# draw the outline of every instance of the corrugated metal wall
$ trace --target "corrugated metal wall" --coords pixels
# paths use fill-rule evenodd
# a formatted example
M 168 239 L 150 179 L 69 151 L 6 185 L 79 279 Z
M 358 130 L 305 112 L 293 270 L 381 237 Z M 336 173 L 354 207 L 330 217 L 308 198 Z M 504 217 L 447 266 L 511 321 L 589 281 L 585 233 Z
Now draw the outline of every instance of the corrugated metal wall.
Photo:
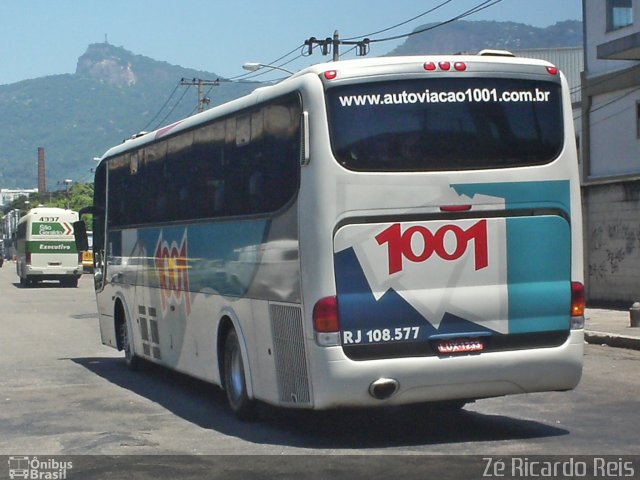
M 512 51 L 515 55 L 528 58 L 535 58 L 548 61 L 556 66 L 563 72 L 567 79 L 571 94 L 572 103 L 576 103 L 581 101 L 581 73 L 584 69 L 584 56 L 582 47 L 569 47 L 565 48 L 535 49 Z

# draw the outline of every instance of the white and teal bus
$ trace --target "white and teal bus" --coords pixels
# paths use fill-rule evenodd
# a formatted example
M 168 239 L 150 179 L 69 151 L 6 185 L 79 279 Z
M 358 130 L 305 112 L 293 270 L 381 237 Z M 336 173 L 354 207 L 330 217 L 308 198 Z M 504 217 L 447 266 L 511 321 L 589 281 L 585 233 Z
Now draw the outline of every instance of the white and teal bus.
M 122 350 L 130 367 L 142 358 L 224 387 L 231 407 L 240 417 L 249 415 L 256 401 L 286 407 L 321 409 L 444 402 L 457 406 L 476 399 L 520 393 L 571 390 L 581 378 L 583 351 L 583 296 L 582 230 L 576 150 L 568 86 L 562 74 L 549 62 L 484 53 L 464 56 L 394 57 L 344 61 L 312 66 L 275 85 L 260 88 L 245 97 L 127 141 L 105 153 L 96 171 L 93 213 L 95 276 L 102 342 Z
M 74 238 L 73 224 L 78 220 L 78 213 L 74 211 L 60 208 L 38 207 L 28 211 L 18 222 L 16 240 L 16 271 L 22 286 L 28 286 L 43 280 L 59 280 L 62 286 L 77 287 L 78 281 L 82 274 L 82 266 Z

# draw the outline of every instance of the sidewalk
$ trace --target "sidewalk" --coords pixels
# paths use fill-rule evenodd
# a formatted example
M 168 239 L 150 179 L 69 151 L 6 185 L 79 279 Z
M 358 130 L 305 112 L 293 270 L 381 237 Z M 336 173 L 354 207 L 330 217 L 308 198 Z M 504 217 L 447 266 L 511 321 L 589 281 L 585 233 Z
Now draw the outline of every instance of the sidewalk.
M 610 346 L 640 350 L 640 327 L 630 327 L 630 316 L 628 310 L 617 310 L 597 309 L 587 308 L 585 311 L 585 340 L 589 343 L 602 345 L 605 344 Z

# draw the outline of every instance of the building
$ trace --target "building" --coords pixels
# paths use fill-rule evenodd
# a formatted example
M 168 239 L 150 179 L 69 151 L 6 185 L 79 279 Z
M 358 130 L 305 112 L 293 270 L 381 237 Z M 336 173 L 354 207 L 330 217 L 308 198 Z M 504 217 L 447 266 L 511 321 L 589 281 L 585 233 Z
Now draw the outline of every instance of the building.
M 578 47 L 571 47 L 515 50 L 513 53 L 519 57 L 534 58 L 545 60 L 551 63 L 560 69 L 567 79 L 571 94 L 571 101 L 575 108 L 581 101 L 581 74 L 584 68 L 584 55 L 583 46 Z
M 0 189 L 0 210 L 7 206 L 16 199 L 22 196 L 28 196 L 33 193 L 37 193 L 39 189 L 36 188 L 32 189 L 17 189 L 13 190 L 9 189 Z
M 628 305 L 640 299 L 640 62 L 640 0 L 583 0 L 585 68 L 582 77 L 581 150 L 585 236 L 585 279 L 588 300 L 592 303 L 604 302 Z
M 583 47 L 565 47 L 561 48 L 535 49 L 517 50 L 512 53 L 520 57 L 541 59 L 549 62 L 559 68 L 566 77 L 570 92 L 573 111 L 574 125 L 578 150 L 580 155 L 581 137 L 581 75 L 584 69 L 584 52 Z

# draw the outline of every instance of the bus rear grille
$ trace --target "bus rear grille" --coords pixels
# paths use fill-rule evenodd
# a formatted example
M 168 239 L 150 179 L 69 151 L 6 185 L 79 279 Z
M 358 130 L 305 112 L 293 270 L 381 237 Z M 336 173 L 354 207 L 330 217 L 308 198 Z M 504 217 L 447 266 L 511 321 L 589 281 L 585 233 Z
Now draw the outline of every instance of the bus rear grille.
M 274 354 L 280 403 L 291 405 L 310 405 L 310 394 L 307 369 L 301 308 L 274 304 L 270 304 L 271 329 L 274 347 Z
M 139 315 L 138 320 L 143 346 L 143 354 L 148 357 L 152 357 L 158 360 L 162 360 L 160 345 L 158 322 L 155 316 L 156 310 L 151 307 L 147 308 L 141 305 L 137 307 Z

